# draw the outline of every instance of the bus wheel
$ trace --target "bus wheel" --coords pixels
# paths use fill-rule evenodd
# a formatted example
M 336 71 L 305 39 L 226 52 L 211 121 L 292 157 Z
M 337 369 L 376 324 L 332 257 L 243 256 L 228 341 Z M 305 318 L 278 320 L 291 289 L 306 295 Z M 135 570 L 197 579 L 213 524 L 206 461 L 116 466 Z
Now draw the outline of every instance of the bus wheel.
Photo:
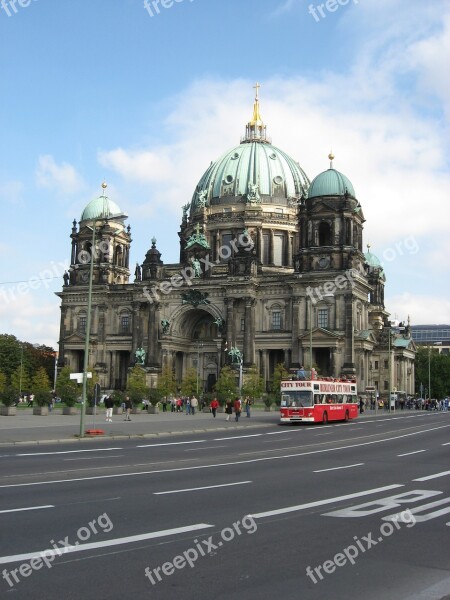
M 348 422 L 349 420 L 349 414 L 348 409 L 345 414 L 345 422 Z
M 328 416 L 327 412 L 324 412 L 323 415 L 323 424 L 327 424 L 328 422 Z

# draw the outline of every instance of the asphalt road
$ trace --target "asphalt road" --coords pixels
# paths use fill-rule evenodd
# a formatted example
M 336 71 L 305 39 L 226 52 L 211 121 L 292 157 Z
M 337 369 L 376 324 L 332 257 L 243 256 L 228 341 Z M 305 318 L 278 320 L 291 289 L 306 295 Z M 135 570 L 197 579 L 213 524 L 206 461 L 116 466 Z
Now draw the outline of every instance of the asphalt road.
M 361 419 L 327 426 L 268 426 L 243 430 L 173 435 L 163 440 L 104 440 L 85 446 L 62 444 L 0 448 L 0 598 L 115 600 L 124 598 L 198 600 L 213 598 L 232 600 L 298 599 L 435 600 L 450 596 L 450 413 L 423 413 Z

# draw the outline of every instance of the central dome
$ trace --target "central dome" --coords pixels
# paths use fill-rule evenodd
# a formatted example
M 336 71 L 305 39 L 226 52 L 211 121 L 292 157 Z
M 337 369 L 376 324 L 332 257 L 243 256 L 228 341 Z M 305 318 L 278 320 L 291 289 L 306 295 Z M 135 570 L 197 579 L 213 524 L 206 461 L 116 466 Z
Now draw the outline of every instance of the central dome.
M 306 195 L 309 185 L 309 180 L 302 168 L 287 154 L 273 145 L 259 141 L 242 143 L 229 151 L 210 165 L 198 184 L 191 203 L 191 211 L 207 204 L 211 204 L 213 199 L 247 196 L 255 190 L 253 186 L 257 186 L 259 194 L 264 202 L 264 198 L 299 198 Z
M 242 203 L 285 204 L 290 200 L 298 200 L 302 197 L 306 197 L 310 183 L 308 177 L 296 161 L 284 152 L 271 144 L 266 134 L 266 128 L 260 116 L 258 95 L 256 96 L 253 112 L 253 117 L 246 126 L 246 133 L 240 144 L 227 152 L 209 166 L 197 185 L 190 204 L 191 215 L 205 206 Z

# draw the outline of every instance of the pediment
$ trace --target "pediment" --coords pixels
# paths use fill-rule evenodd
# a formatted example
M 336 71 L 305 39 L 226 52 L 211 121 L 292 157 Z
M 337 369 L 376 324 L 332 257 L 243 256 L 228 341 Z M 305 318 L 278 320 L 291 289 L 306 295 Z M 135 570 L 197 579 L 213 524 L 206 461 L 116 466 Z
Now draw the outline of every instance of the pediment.
M 85 343 L 85 337 L 80 335 L 78 332 L 75 332 L 64 338 L 64 342 L 65 344 L 70 343 Z
M 343 335 L 335 332 L 332 332 L 323 328 L 316 327 L 318 328 L 313 328 L 312 333 L 313 340 L 316 342 L 333 340 L 340 339 L 344 336 Z M 308 340 L 310 336 L 310 332 L 308 331 L 299 337 L 299 339 Z
M 335 204 L 331 202 L 324 200 L 320 200 L 315 202 L 312 208 L 309 212 L 310 215 L 313 215 L 321 213 L 328 213 L 330 212 L 335 213 L 339 211 L 339 207 Z

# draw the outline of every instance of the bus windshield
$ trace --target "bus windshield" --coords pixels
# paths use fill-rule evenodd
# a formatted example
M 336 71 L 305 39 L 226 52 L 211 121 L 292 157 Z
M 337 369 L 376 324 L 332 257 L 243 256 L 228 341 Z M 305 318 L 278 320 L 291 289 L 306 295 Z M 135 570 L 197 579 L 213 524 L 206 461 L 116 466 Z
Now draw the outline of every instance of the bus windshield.
M 313 405 L 312 398 L 312 391 L 290 391 L 288 392 L 283 392 L 281 396 L 281 407 L 310 407 Z

